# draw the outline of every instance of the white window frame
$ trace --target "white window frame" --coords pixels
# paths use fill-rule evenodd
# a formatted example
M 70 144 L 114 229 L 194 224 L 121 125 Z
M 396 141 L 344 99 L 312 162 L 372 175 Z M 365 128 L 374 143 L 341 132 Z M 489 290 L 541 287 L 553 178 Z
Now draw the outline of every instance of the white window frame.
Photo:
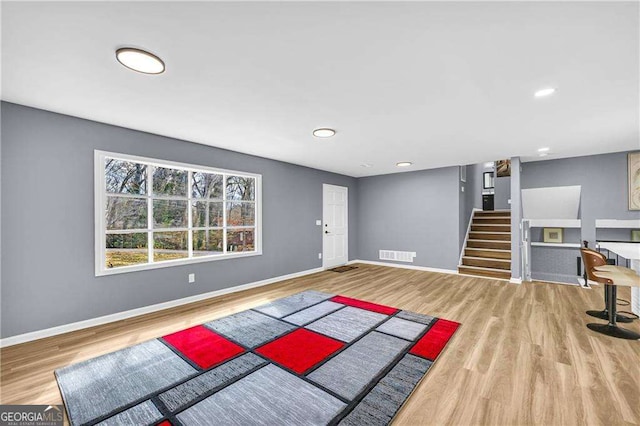
M 94 217 L 95 239 L 95 276 L 102 276 L 198 263 L 262 255 L 262 175 L 258 174 L 210 167 L 118 153 L 94 150 Z M 105 207 L 107 198 L 105 172 L 105 160 L 108 158 L 144 164 L 148 166 L 170 168 L 188 171 L 188 223 L 187 232 L 192 228 L 191 218 L 192 214 L 191 203 L 192 197 L 191 190 L 192 180 L 190 175 L 194 172 L 201 172 L 255 178 L 255 224 L 251 226 L 236 226 L 228 227 L 226 223 L 226 207 L 223 208 L 224 220 L 223 227 L 236 229 L 249 228 L 254 228 L 254 242 L 255 250 L 250 252 L 226 252 L 226 232 L 223 232 L 224 240 L 224 253 L 206 256 L 190 257 L 185 259 L 165 260 L 158 262 L 153 262 L 153 255 L 149 259 L 149 263 L 113 268 L 106 268 L 106 228 Z M 148 228 L 140 232 L 147 232 L 149 236 L 154 231 L 151 225 L 153 218 L 148 214 Z M 192 232 L 188 232 L 188 253 L 192 256 Z M 147 198 L 152 199 L 150 182 L 147 182 Z M 226 187 L 223 185 L 223 199 L 226 203 Z M 163 231 L 186 230 L 182 228 L 170 228 Z M 153 253 L 153 240 L 148 245 L 148 249 Z

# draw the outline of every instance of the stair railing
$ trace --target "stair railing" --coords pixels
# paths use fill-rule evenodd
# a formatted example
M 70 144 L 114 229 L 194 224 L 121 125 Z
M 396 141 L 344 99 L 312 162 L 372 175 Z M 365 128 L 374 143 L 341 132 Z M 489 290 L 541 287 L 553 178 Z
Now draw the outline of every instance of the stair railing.
M 476 211 L 482 211 L 482 209 L 477 208 L 473 208 L 471 212 L 471 215 L 468 222 L 468 225 L 464 240 L 461 249 L 459 258 L 459 262 L 458 266 L 462 266 L 463 256 L 464 258 L 464 253 L 471 228 L 473 220 L 474 215 Z

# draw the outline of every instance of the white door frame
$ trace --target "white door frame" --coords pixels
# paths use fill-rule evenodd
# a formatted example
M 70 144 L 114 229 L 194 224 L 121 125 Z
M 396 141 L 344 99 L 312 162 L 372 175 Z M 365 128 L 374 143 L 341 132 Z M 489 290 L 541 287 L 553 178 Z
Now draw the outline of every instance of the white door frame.
M 332 268 L 347 263 L 349 258 L 349 236 L 348 229 L 349 231 L 348 188 L 349 187 L 329 184 L 323 184 L 323 196 L 322 205 L 323 209 L 322 224 L 322 230 L 321 228 L 323 245 L 322 250 L 322 267 L 325 269 Z M 324 197 L 326 188 L 329 187 L 339 188 L 345 190 L 345 224 L 344 228 L 345 242 L 345 261 L 335 264 L 328 265 L 327 262 L 325 246 L 325 233 L 327 226 L 327 217 L 325 217 L 325 201 Z

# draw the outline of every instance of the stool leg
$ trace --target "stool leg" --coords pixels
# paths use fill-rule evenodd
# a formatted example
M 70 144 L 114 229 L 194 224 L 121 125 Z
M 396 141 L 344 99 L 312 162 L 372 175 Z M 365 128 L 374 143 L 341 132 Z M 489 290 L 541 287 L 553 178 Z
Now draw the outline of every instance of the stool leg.
M 616 322 L 617 310 L 616 306 L 617 296 L 617 285 L 608 285 L 608 300 L 609 326 L 616 327 Z
M 604 288 L 604 293 L 605 307 L 603 311 L 592 310 L 586 311 L 587 314 L 593 317 L 605 320 L 609 320 L 610 302 L 609 288 L 614 286 L 605 283 Z M 616 313 L 616 321 L 623 323 L 631 323 L 633 320 L 633 318 L 617 314 Z M 617 300 L 616 298 L 612 300 Z
M 608 302 L 609 320 L 608 324 L 601 324 L 591 323 L 587 324 L 587 327 L 592 330 L 613 337 L 634 340 L 640 339 L 640 334 L 633 332 L 633 331 L 621 328 L 616 325 L 617 315 L 616 309 L 617 295 L 617 286 L 615 285 L 608 285 Z

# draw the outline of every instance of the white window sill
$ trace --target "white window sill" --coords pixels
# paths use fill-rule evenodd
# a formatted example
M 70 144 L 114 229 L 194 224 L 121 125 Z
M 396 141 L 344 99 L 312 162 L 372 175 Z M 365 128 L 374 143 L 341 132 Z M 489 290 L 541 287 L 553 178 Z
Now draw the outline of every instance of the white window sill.
M 241 252 L 230 254 L 206 256 L 186 259 L 169 260 L 161 262 L 119 267 L 115 268 L 107 268 L 95 271 L 95 276 L 97 277 L 149 270 L 164 268 L 191 264 L 232 259 L 257 256 L 262 255 L 262 251 L 255 251 L 251 252 Z

